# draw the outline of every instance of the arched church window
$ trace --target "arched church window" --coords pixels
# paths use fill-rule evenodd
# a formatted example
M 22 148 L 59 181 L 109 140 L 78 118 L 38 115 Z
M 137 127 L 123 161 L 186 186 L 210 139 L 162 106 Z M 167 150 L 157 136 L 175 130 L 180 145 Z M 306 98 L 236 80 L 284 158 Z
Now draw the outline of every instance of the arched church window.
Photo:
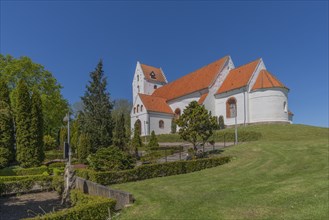
M 140 89 L 139 85 L 137 86 L 138 92 L 139 93 L 140 93 Z
M 164 127 L 164 122 L 165 121 L 161 120 L 159 122 L 159 128 L 163 129 Z
M 285 102 L 284 100 L 283 107 L 285 113 L 289 111 L 288 110 L 286 100 Z
M 137 75 L 137 81 L 139 81 L 139 75 Z
M 157 85 L 154 85 L 154 89 L 157 89 Z
M 137 106 L 137 114 L 139 111 L 139 103 Z
M 143 105 L 141 105 L 140 110 L 142 113 L 143 109 Z
M 134 107 L 134 115 L 136 112 L 136 107 Z
M 155 73 L 152 71 L 150 74 L 150 75 L 152 79 L 156 79 Z
M 226 117 L 229 118 L 234 118 L 237 114 L 237 103 L 235 98 L 233 97 L 232 97 L 228 99 L 226 103 Z
M 178 119 L 179 118 L 181 114 L 181 110 L 178 108 L 177 107 L 174 113 L 175 113 L 175 119 Z

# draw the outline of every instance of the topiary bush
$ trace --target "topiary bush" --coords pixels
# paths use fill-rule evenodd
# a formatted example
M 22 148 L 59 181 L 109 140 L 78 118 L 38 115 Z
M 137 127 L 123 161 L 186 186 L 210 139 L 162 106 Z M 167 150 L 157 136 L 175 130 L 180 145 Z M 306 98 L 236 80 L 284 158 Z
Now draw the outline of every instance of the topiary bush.
M 110 146 L 112 147 L 98 149 L 95 154 L 92 154 L 88 156 L 87 160 L 91 168 L 98 171 L 120 170 L 130 169 L 134 167 L 135 163 L 134 159 L 129 155 L 125 153 L 125 152 L 114 146 Z

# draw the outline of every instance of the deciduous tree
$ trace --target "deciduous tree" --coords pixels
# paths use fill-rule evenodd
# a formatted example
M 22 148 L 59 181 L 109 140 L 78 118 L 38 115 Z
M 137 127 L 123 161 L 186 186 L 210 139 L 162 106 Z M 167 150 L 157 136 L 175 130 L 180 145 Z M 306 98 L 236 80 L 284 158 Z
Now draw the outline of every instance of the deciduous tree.
M 212 135 L 215 128 L 216 128 L 217 124 L 215 117 L 211 116 L 211 113 L 207 111 L 203 105 L 199 105 L 196 101 L 193 101 L 184 109 L 183 113 L 177 121 L 177 124 L 180 128 L 179 133 L 182 139 L 191 143 L 195 151 L 197 150 L 197 145 L 200 144 L 203 146 Z

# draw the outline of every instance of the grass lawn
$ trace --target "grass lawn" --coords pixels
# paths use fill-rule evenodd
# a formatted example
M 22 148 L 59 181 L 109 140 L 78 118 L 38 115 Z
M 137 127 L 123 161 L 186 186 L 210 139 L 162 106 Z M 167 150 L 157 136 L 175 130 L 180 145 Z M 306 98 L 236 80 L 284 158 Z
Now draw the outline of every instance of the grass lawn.
M 124 190 L 132 193 L 136 199 L 135 204 L 121 212 L 120 219 L 329 219 L 328 188 L 328 141 L 329 129 L 300 125 L 259 125 L 240 128 L 249 130 L 262 132 L 263 136 L 261 140 L 242 144 L 226 149 L 223 154 L 234 156 L 234 160 L 225 165 L 189 174 L 151 179 L 143 181 L 114 185 L 110 187 Z

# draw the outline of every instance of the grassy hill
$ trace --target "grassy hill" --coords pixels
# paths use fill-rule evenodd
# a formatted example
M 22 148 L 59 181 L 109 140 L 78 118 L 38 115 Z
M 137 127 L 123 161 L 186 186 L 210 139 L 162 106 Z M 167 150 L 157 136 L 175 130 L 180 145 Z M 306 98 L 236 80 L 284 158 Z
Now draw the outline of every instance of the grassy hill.
M 119 219 L 329 219 L 328 188 L 328 141 L 329 129 L 300 125 L 258 125 L 239 128 L 262 132 L 262 140 L 242 144 L 226 149 L 223 155 L 234 155 L 234 160 L 228 164 L 222 166 L 184 175 L 172 176 L 116 185 L 111 187 L 131 192 L 137 200 L 133 206 L 122 211 Z

